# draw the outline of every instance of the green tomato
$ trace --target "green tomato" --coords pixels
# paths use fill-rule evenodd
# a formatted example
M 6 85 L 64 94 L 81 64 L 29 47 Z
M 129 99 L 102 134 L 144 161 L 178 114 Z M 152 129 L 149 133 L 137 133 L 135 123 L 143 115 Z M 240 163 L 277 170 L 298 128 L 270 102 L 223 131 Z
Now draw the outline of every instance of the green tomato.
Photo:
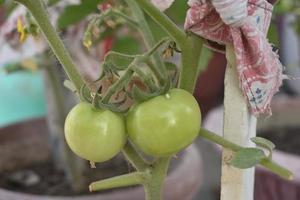
M 129 112 L 126 121 L 128 134 L 132 142 L 140 148 L 145 153 L 152 156 L 168 156 L 176 153 L 192 143 L 199 133 L 201 124 L 201 113 L 197 102 L 193 96 L 185 90 L 179 89 L 172 89 L 167 94 L 156 97 L 140 104 L 135 105 Z
M 68 144 L 72 151 L 80 157 L 90 161 L 97 162 L 102 162 L 110 159 L 121 151 L 126 141 L 126 136 L 125 125 L 124 120 L 122 116 L 107 110 L 95 109 L 91 104 L 82 102 L 84 103 L 80 103 L 73 108 L 68 115 L 65 122 L 65 137 Z

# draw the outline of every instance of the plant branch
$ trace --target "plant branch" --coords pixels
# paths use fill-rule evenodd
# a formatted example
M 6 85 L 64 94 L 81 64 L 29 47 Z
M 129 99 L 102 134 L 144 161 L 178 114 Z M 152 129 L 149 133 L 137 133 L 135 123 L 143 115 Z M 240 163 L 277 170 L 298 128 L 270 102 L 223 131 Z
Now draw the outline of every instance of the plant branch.
M 134 168 L 135 168 L 139 171 L 143 171 L 149 167 L 149 162 L 144 159 L 134 148 L 130 142 L 128 142 L 123 149 L 123 153 L 128 161 L 132 164 Z
M 14 0 L 17 2 L 22 4 L 29 10 L 39 26 L 48 42 L 49 45 L 60 62 L 63 66 L 65 71 L 70 79 L 74 84 L 77 90 L 78 92 L 83 84 L 83 81 L 78 71 L 77 70 L 75 65 L 62 41 L 58 35 L 55 29 L 51 23 L 48 16 L 46 8 L 45 8 L 42 0 Z
M 118 176 L 111 178 L 106 179 L 99 181 L 94 182 L 90 184 L 89 189 L 91 192 L 103 190 L 107 189 L 111 189 L 115 188 L 131 186 L 135 185 L 139 185 L 145 183 L 147 179 L 148 179 L 150 175 L 149 172 L 135 172 L 129 174 Z
M 151 172 L 151 180 L 147 182 L 144 184 L 146 196 L 146 200 L 160 200 L 162 195 L 161 193 L 162 191 L 162 186 L 165 178 L 167 174 L 168 166 L 169 168 L 170 157 L 165 157 L 167 158 L 160 158 L 156 161 L 154 166 Z
M 220 145 L 225 148 L 229 149 L 235 152 L 242 150 L 244 147 L 241 146 L 233 143 L 216 134 L 204 129 L 201 129 L 199 135 L 207 139 L 208 140 Z M 262 166 L 276 174 L 283 178 L 290 180 L 293 178 L 293 173 L 288 170 L 285 168 L 279 165 L 270 159 L 266 156 L 260 163 Z
M 136 66 L 137 62 L 138 59 L 136 57 L 131 64 L 128 67 L 123 76 L 121 76 L 119 80 L 112 85 L 107 91 L 102 100 L 103 103 L 105 104 L 109 102 L 111 97 L 119 90 L 128 83 L 131 79 L 134 72 L 133 68 Z
M 157 44 L 150 29 L 147 21 L 140 7 L 138 6 L 137 1 L 131 0 L 126 0 L 126 2 L 129 6 L 136 21 L 137 21 L 139 30 L 141 33 L 145 42 L 147 49 L 150 49 Z M 155 66 L 160 73 L 161 73 L 163 77 L 167 77 L 167 71 L 164 63 L 158 53 L 154 53 L 153 55 L 153 59 Z
M 147 0 L 135 0 L 135 1 L 145 12 L 171 36 L 179 45 L 181 47 L 183 46 L 184 42 L 186 39 L 186 35 L 183 30 L 182 30 L 163 13 L 152 4 L 151 1 Z M 127 0 L 127 2 L 133 2 L 133 0 Z

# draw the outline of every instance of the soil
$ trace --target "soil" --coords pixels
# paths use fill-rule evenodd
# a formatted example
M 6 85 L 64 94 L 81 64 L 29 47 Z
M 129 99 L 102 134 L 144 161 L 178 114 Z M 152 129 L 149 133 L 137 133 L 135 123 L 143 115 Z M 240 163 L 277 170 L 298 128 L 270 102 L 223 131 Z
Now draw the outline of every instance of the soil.
M 300 147 L 299 149 L 300 143 L 300 127 L 282 127 L 284 128 L 279 128 L 275 130 L 263 131 L 258 133 L 259 136 L 268 139 L 273 142 L 276 146 L 276 149 L 289 153 L 293 154 L 300 155 Z
M 20 169 L 12 171 L 8 171 L 0 173 L 0 188 L 31 194 L 57 196 L 69 196 L 76 195 L 91 194 L 88 190 L 88 186 L 86 190 L 79 192 L 74 191 L 68 181 L 63 171 L 56 169 L 51 161 L 40 163 L 36 163 Z M 116 169 L 112 174 L 112 170 L 108 171 L 103 171 L 103 169 L 91 169 L 85 173 L 88 182 L 99 180 L 101 178 L 106 178 L 112 175 L 118 175 L 124 173 L 126 167 L 126 171 L 131 170 L 126 166 L 121 165 L 120 169 Z
M 132 172 L 133 168 L 127 163 L 123 160 L 123 164 L 118 162 L 122 159 L 114 159 L 119 163 L 115 163 L 108 162 L 97 164 L 97 169 L 89 169 L 83 174 L 86 178 L 87 185 L 86 190 L 78 192 L 74 191 L 68 181 L 63 171 L 57 169 L 52 161 L 41 162 L 32 164 L 22 168 L 10 171 L 6 171 L 0 172 L 0 188 L 24 193 L 40 195 L 59 196 L 68 196 L 81 195 L 96 194 L 88 192 L 88 186 L 91 182 L 127 173 Z M 182 159 L 176 158 L 178 159 L 172 159 L 169 171 L 169 173 L 173 171 Z M 182 156 L 182 153 L 179 153 L 180 157 Z

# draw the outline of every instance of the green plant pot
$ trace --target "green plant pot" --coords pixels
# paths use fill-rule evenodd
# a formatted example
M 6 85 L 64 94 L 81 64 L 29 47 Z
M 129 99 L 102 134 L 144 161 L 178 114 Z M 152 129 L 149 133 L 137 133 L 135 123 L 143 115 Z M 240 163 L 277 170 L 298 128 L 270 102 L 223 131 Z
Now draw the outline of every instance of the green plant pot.
M 44 89 L 43 81 L 42 76 L 40 72 L 33 73 L 29 72 L 18 72 L 16 73 L 7 75 L 3 74 L 0 74 L 0 126 L 2 126 L 31 118 L 34 118 L 44 116 L 46 112 L 45 104 Z

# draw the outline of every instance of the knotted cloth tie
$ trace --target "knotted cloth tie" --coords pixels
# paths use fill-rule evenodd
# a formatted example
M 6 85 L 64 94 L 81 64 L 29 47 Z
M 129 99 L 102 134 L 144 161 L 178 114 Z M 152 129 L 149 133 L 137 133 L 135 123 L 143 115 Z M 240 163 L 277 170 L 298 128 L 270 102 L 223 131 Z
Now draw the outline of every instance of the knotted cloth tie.
M 244 19 L 242 24 L 234 25 L 228 25 L 224 23 L 219 14 L 210 2 L 204 2 L 200 0 L 190 0 L 185 25 L 185 29 L 203 37 L 204 38 L 218 43 L 222 45 L 233 45 L 240 85 L 244 96 L 248 102 L 251 113 L 256 116 L 260 114 L 271 114 L 270 104 L 273 96 L 279 89 L 282 83 L 283 77 L 282 73 L 283 67 L 279 60 L 277 53 L 273 52 L 272 47 L 267 40 L 266 35 L 270 24 L 273 6 L 265 0 L 248 0 L 247 8 L 248 16 Z M 227 3 L 223 3 L 224 8 L 232 6 L 233 4 Z M 229 3 L 231 0 L 222 0 Z M 228 8 L 228 12 L 233 8 Z M 225 12 L 224 16 L 228 16 Z

